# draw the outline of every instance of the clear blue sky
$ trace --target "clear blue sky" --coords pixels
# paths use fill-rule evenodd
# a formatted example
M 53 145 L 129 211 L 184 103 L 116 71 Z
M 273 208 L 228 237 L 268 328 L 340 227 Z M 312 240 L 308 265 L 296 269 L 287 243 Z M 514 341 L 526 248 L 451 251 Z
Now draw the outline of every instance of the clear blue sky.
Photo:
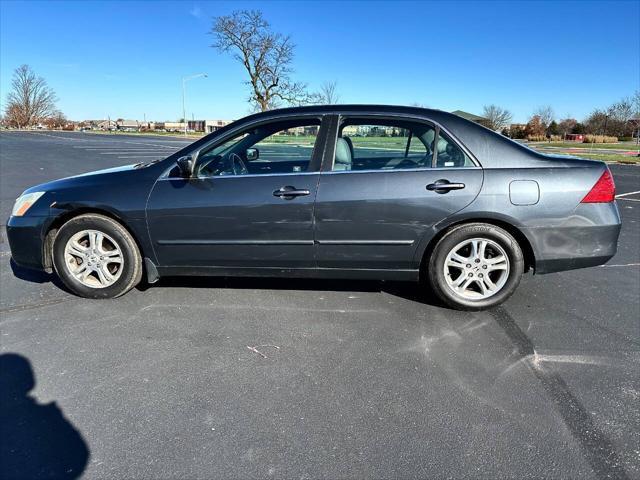
M 481 113 L 483 105 L 494 103 L 512 110 L 515 121 L 524 121 L 540 105 L 551 104 L 559 117 L 568 114 L 581 119 L 595 107 L 603 107 L 640 88 L 640 2 L 408 2 L 204 2 L 16 2 L 0 1 L 0 92 L 3 106 L 13 69 L 26 62 L 52 86 L 59 96 L 59 107 L 71 119 L 118 117 L 153 120 L 174 120 L 181 117 L 181 76 L 205 71 L 210 77 L 188 82 L 188 118 L 238 118 L 249 112 L 243 67 L 209 47 L 211 18 L 241 8 L 261 9 L 275 30 L 291 35 L 296 44 L 295 77 L 316 90 L 323 81 L 337 80 L 342 103 L 424 104 L 434 108 Z

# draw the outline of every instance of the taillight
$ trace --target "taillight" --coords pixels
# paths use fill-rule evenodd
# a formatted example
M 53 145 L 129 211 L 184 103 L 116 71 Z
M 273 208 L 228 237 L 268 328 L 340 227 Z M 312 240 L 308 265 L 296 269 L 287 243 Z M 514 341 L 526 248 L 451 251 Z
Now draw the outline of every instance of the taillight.
M 581 203 L 604 203 L 613 202 L 615 199 L 615 186 L 613 178 L 608 168 L 607 168 L 596 183 L 582 200 Z

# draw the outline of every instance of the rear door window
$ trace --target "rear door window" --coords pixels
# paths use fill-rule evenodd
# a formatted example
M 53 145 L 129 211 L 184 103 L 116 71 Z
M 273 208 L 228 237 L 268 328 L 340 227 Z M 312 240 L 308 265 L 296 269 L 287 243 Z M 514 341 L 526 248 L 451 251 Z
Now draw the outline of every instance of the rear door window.
M 336 171 L 367 170 L 397 170 L 423 168 L 431 167 L 433 158 L 433 143 L 435 136 L 435 130 L 431 125 L 402 121 L 394 121 L 374 122 L 367 120 L 348 119 L 340 126 L 332 170 Z

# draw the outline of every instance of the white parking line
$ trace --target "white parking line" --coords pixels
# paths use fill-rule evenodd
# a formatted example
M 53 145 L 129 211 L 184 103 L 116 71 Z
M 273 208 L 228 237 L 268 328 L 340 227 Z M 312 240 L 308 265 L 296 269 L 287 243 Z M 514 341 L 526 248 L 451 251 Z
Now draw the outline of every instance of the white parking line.
M 628 264 L 620 264 L 604 265 L 600 265 L 600 267 L 627 267 L 640 266 L 640 263 L 632 263 Z
M 36 135 L 40 135 L 49 137 L 57 139 L 60 139 L 72 141 L 85 141 L 83 142 L 90 141 L 95 141 L 93 140 L 85 139 L 71 138 L 63 136 L 57 135 L 52 135 L 39 132 L 21 132 L 24 133 Z
M 146 150 L 150 148 L 141 146 L 134 146 L 130 147 L 122 146 L 99 146 L 83 147 L 79 147 L 75 146 L 72 148 L 87 150 L 87 151 L 96 150 L 116 150 L 125 149 L 130 150 L 128 149 L 135 150 Z M 154 147 L 155 149 L 159 149 L 161 147 Z
M 106 148 L 104 149 L 120 148 L 131 145 L 131 148 L 146 148 L 147 144 L 141 144 L 133 142 L 104 142 L 96 144 L 79 146 L 73 146 L 73 148 L 87 149 Z M 155 144 L 154 146 L 158 148 L 176 148 L 176 145 L 167 145 Z
M 170 152 L 164 151 L 156 151 L 150 150 L 146 149 L 148 150 L 142 150 L 138 151 L 134 150 L 125 150 L 113 152 L 94 152 L 103 155 L 118 155 L 127 154 L 144 153 L 162 155 L 166 155 L 170 154 Z
M 640 194 L 640 189 L 639 191 L 629 192 L 621 194 L 616 195 L 616 198 L 620 198 L 632 195 Z
M 172 142 L 174 145 L 159 144 L 143 142 L 137 142 L 114 140 L 113 141 L 109 140 L 85 139 L 65 137 L 66 136 L 52 135 L 39 132 L 24 132 L 35 135 L 40 135 L 62 140 L 82 142 L 93 142 L 95 147 L 96 142 L 123 144 L 137 145 L 152 146 L 164 148 L 168 148 L 183 147 L 193 142 Z M 80 148 L 87 148 L 85 147 L 77 147 Z

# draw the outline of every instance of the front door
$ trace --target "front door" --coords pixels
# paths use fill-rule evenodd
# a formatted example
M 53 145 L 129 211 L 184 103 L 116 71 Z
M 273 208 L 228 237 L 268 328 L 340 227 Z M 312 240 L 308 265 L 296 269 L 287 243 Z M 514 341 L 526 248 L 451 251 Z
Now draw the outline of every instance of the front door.
M 313 208 L 317 187 L 321 148 L 317 147 L 321 125 L 319 118 L 275 123 L 254 127 L 202 149 L 197 162 L 194 178 L 184 179 L 173 173 L 155 183 L 147 205 L 149 229 L 159 265 L 163 267 L 229 267 L 314 268 Z
M 316 197 L 316 257 L 319 268 L 414 270 L 419 266 L 415 258 L 418 244 L 435 224 L 471 203 L 481 188 L 483 173 L 453 140 L 434 126 L 426 123 L 394 119 L 354 118 L 342 118 L 336 131 L 337 137 L 334 158 L 326 158 Z

